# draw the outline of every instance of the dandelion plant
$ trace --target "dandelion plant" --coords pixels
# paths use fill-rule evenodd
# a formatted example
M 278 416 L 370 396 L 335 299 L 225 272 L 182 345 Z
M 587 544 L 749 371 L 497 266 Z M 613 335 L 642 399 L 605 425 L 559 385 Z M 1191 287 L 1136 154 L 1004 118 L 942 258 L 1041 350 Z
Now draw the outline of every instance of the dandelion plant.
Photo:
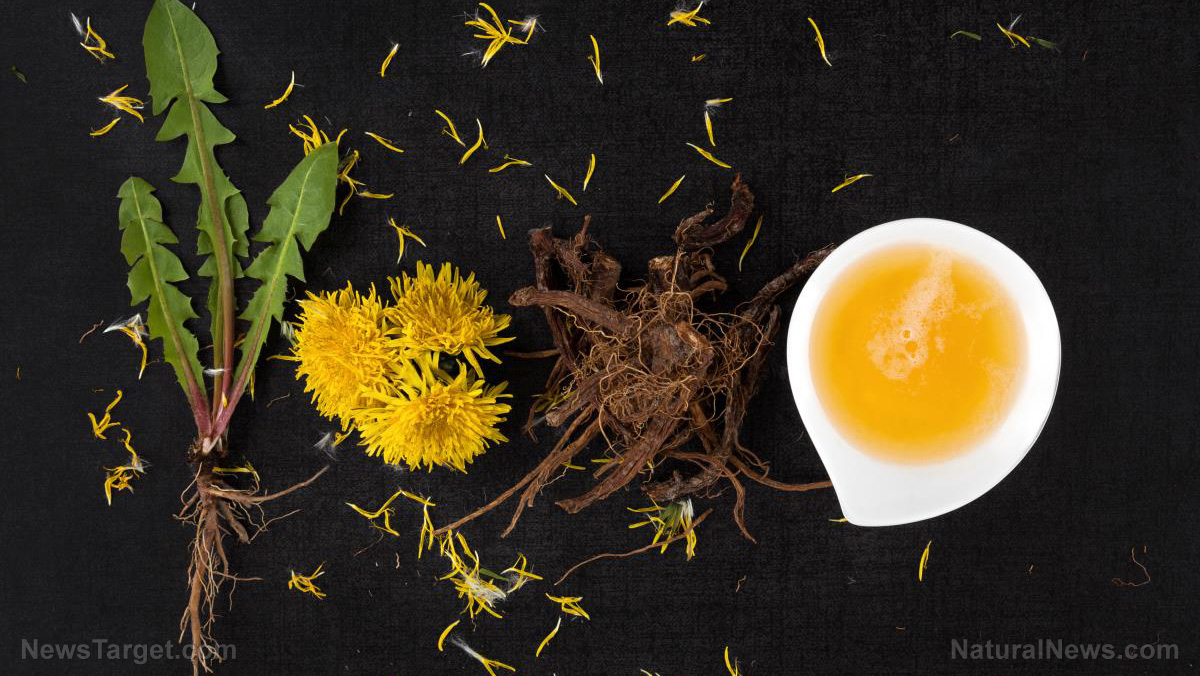
M 169 247 L 179 242 L 167 223 L 151 183 L 133 176 L 119 188 L 121 249 L 130 267 L 128 283 L 133 305 L 147 304 L 149 338 L 161 341 L 164 360 L 173 367 L 195 421 L 196 435 L 187 453 L 195 477 L 185 496 L 180 518 L 196 527 L 188 574 L 190 594 L 181 622 L 181 638 L 188 636 L 194 673 L 208 671 L 214 602 L 223 581 L 238 579 L 229 572 L 224 537 L 229 532 L 248 543 L 256 531 L 253 513 L 261 505 L 312 481 L 272 494 L 260 493 L 257 474 L 250 472 L 250 486 L 235 487 L 229 484 L 230 470 L 220 464 L 229 455 L 228 430 L 234 410 L 253 381 L 254 368 L 273 322 L 281 320 L 288 277 L 304 280 L 301 255 L 328 226 L 333 210 L 339 162 L 336 143 L 327 144 L 306 155 L 266 201 L 271 209 L 253 239 L 264 246 L 251 258 L 247 202 L 217 162 L 215 149 L 236 139 L 218 120 L 210 108 L 227 100 L 214 86 L 218 52 L 214 38 L 202 21 L 179 0 L 155 0 L 146 23 L 143 42 L 154 116 L 166 114 L 157 141 L 186 140 L 185 160 L 174 181 L 196 185 L 200 193 L 197 227 L 198 274 L 210 280 L 205 306 L 210 319 L 210 368 L 203 367 L 200 341 L 187 324 L 198 317 L 193 301 L 176 284 L 190 277 L 179 257 Z M 239 279 L 255 290 L 239 314 L 234 289 Z

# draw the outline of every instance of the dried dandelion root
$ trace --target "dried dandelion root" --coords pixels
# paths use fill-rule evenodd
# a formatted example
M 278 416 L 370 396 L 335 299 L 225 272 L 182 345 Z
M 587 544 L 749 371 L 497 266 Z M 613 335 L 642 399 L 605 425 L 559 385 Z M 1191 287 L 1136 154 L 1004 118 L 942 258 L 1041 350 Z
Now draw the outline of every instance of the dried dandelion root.
M 782 490 L 802 491 L 829 486 L 828 481 L 791 486 L 766 477 L 767 464 L 740 443 L 740 430 L 780 321 L 779 295 L 805 277 L 831 250 L 823 249 L 796 263 L 733 312 L 709 310 L 705 299 L 726 289 L 726 281 L 714 270 L 712 249 L 742 233 L 754 209 L 754 197 L 739 177 L 734 180 L 729 213 L 711 223 L 712 207 L 681 221 L 675 232 L 675 252 L 650 259 L 644 284 L 617 292 L 622 267 L 589 237 L 590 217 L 575 236 L 559 240 L 546 228 L 531 232 L 535 284 L 513 293 L 510 304 L 544 308 L 557 358 L 544 389 L 550 395 L 535 402 L 525 428 L 530 435 L 540 424 L 559 429 L 557 443 L 522 480 L 487 505 L 438 531 L 454 529 L 516 496 L 516 508 L 505 534 L 514 528 L 524 509 L 595 440 L 604 439 L 609 460 L 595 469 L 596 482 L 585 494 L 556 503 L 568 512 L 577 512 L 636 481 L 657 505 L 667 505 L 703 493 L 722 479 L 734 488 L 733 518 L 748 538 L 743 519 L 745 478 Z M 674 537 L 667 528 L 650 548 L 685 538 L 694 552 L 694 529 L 709 511 L 685 527 L 681 513 Z M 682 470 L 696 468 L 688 477 Z

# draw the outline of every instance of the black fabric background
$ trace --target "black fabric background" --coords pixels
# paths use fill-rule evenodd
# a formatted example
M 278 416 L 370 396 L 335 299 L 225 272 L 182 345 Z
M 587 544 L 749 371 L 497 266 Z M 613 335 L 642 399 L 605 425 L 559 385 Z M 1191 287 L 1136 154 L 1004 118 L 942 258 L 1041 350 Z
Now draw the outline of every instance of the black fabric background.
M 547 223 L 568 234 L 591 212 L 597 238 L 636 276 L 648 256 L 667 251 L 674 223 L 711 200 L 724 204 L 732 174 L 700 160 L 683 142 L 703 139 L 702 101 L 733 96 L 716 114 L 717 154 L 741 170 L 757 195 L 766 224 L 740 275 L 734 267 L 742 239 L 718 256 L 739 299 L 805 252 L 890 219 L 924 215 L 961 221 L 1000 238 L 1033 265 L 1055 302 L 1063 335 L 1062 381 L 1055 409 L 1037 446 L 1000 487 L 953 514 L 909 526 L 868 530 L 828 521 L 841 515 L 832 491 L 793 495 L 750 487 L 747 518 L 757 546 L 740 538 L 728 516 L 731 495 L 719 496 L 691 563 L 678 551 L 593 564 L 559 588 L 529 586 L 504 605 L 505 620 L 481 619 L 468 641 L 481 652 L 534 674 L 722 674 L 721 649 L 729 644 L 748 674 L 992 673 L 1191 673 L 1197 660 L 1197 374 L 1200 304 L 1197 292 L 1197 8 L 1191 2 L 1059 2 L 1046 11 L 994 2 L 710 3 L 711 28 L 665 27 L 671 3 L 500 1 L 505 17 L 538 14 L 545 29 L 528 47 L 506 47 L 486 70 L 461 53 L 479 47 L 462 23 L 470 2 L 201 2 L 197 9 L 223 49 L 217 87 L 233 100 L 213 110 L 240 138 L 218 156 L 260 223 L 267 196 L 301 154 L 286 125 L 306 112 L 332 128 L 349 127 L 348 143 L 365 151 L 359 177 L 391 201 L 354 201 L 305 259 L 310 291 L 377 283 L 398 272 L 388 214 L 412 226 L 429 244 L 404 260 L 451 261 L 476 272 L 497 305 L 532 277 L 523 232 Z M 0 565 L 0 672 L 23 674 L 158 674 L 187 672 L 184 663 L 20 660 L 20 641 L 156 643 L 174 640 L 185 595 L 186 529 L 171 518 L 189 476 L 183 457 L 192 423 L 169 368 L 155 362 L 137 382 L 135 352 L 119 335 L 80 337 L 93 323 L 130 315 L 115 215 L 117 186 L 132 172 L 155 184 L 192 271 L 196 191 L 168 182 L 182 161 L 182 144 L 152 141 L 160 120 L 124 121 L 106 138 L 86 134 L 111 119 L 94 98 L 123 84 L 147 94 L 139 40 L 149 1 L 9 2 L 0 5 L 3 222 L 0 406 L 4 412 Z M 524 474 L 549 447 L 521 437 L 513 414 L 506 443 L 475 462 L 469 474 L 395 472 L 348 446 L 318 484 L 271 509 L 304 508 L 232 554 L 236 571 L 265 581 L 240 584 L 215 631 L 238 655 L 217 669 L 223 674 L 480 674 L 482 669 L 457 650 L 437 653 L 434 640 L 460 609 L 436 559 L 415 560 L 418 511 L 401 504 L 396 521 L 404 537 L 382 540 L 342 503 L 375 504 L 399 486 L 436 497 L 441 522 L 482 504 Z M 551 504 L 586 485 L 576 477 L 556 483 L 507 540 L 495 536 L 512 513 L 506 506 L 465 531 L 489 564 L 504 567 L 521 551 L 549 578 L 590 554 L 637 547 L 646 533 L 625 528 L 641 496 L 630 490 L 573 517 Z M 311 445 L 332 426 L 315 414 L 287 362 L 262 362 L 256 399 L 239 408 L 232 440 L 274 489 L 302 479 L 326 463 Z M 744 436 L 783 481 L 824 477 L 791 401 L 782 350 L 777 350 Z M 1177 643 L 1178 661 L 1093 663 L 950 661 L 952 640 Z M 92 439 L 84 412 L 101 410 L 117 387 L 126 393 L 116 412 L 153 466 L 135 489 L 104 506 L 101 468 L 122 459 L 118 445 Z M 462 168 L 432 109 L 448 111 L 468 135 L 480 117 L 493 149 Z M 540 659 L 532 652 L 558 616 L 543 591 L 582 594 L 592 622 L 567 622 Z M 67 9 L 91 17 L 119 58 L 100 66 L 75 43 Z M 490 375 L 511 380 L 518 411 L 538 392 L 545 366 L 509 360 Z M 993 25 L 1024 9 L 1021 31 L 1060 42 L 1062 53 L 1010 48 Z M 324 602 L 285 589 L 289 568 L 308 570 L 325 561 Z M 516 311 L 514 348 L 539 349 L 548 343 L 539 312 Z M 1136 546 L 1153 579 L 1147 586 L 1121 589 L 1111 578 L 1142 579 L 1129 557 Z M 605 77 L 600 87 L 586 62 L 589 32 L 600 39 Z M 834 65 L 820 63 L 805 16 L 820 21 Z M 304 87 L 277 109 L 263 110 L 294 70 Z M 487 174 L 504 152 L 533 161 L 536 167 Z M 542 173 L 575 190 L 580 208 L 555 199 Z M 408 153 L 393 156 L 362 135 L 367 130 L 395 139 Z M 393 39 L 401 47 L 385 81 L 376 72 Z M 592 187 L 579 191 L 589 151 L 599 156 Z M 934 540 L 925 583 L 915 580 L 918 556 Z M 983 43 L 946 40 L 958 28 L 983 32 Z M 656 198 L 684 172 L 689 178 L 664 206 Z M 876 175 L 831 195 L 844 174 Z M 498 239 L 494 215 L 503 215 L 510 239 Z

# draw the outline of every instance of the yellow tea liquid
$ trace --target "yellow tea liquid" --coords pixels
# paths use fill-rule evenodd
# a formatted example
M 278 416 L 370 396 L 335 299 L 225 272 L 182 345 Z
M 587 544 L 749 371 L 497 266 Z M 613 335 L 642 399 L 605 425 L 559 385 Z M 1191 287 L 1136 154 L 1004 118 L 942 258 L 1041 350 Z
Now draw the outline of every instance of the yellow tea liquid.
M 964 450 L 986 436 L 1007 415 L 1023 371 L 1025 344 L 1023 323 L 1006 291 L 990 273 L 977 263 L 957 253 L 927 245 L 896 245 L 865 257 L 841 273 L 818 308 L 812 329 L 810 359 L 816 390 L 822 404 L 840 433 L 862 450 L 895 462 L 922 463 L 942 460 Z

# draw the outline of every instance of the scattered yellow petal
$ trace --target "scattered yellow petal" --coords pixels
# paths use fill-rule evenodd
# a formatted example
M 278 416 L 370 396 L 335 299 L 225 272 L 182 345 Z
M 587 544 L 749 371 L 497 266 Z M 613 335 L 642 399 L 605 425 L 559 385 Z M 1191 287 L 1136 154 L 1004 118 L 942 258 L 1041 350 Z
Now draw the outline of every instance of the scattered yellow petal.
M 707 133 L 710 145 L 714 147 L 716 146 L 715 142 L 714 133 L 711 117 L 707 109 L 704 112 L 704 119 Z
M 127 464 L 112 468 L 105 468 L 106 474 L 104 488 L 107 505 L 111 506 L 112 496 L 112 491 L 127 490 L 132 492 L 131 480 L 144 473 L 146 465 L 141 459 L 133 447 L 131 431 L 126 428 L 121 428 L 125 435 L 122 444 L 130 455 Z
M 359 197 L 371 199 L 390 199 L 394 197 L 394 193 L 384 194 L 375 193 L 367 190 L 360 190 L 356 193 Z
M 94 435 L 97 439 L 106 439 L 105 431 L 113 427 L 121 424 L 112 420 L 111 412 L 120 401 L 123 395 L 122 391 L 118 388 L 115 399 L 106 407 L 102 418 L 98 420 L 90 411 L 87 415 L 91 422 Z
M 444 651 L 444 641 L 450 633 L 462 620 L 455 620 L 443 630 L 439 636 L 437 643 L 437 647 L 440 652 Z
M 588 166 L 583 183 L 583 191 L 586 191 L 594 172 L 596 165 L 596 157 L 594 153 L 591 152 Z
M 502 164 L 487 170 L 491 173 L 497 173 L 511 166 L 517 165 L 518 166 L 532 166 L 531 163 L 520 159 L 510 157 L 506 153 L 505 160 Z
M 689 11 L 677 10 L 671 12 L 669 21 L 667 23 L 667 27 L 676 23 L 680 23 L 686 26 L 695 27 L 698 23 L 711 24 L 708 19 L 698 16 L 699 12 L 703 6 L 704 2 L 702 0 L 695 9 Z
M 323 562 L 311 575 L 299 575 L 293 570 L 291 571 L 291 577 L 288 583 L 288 589 L 294 589 L 302 593 L 307 593 L 311 594 L 318 599 L 323 599 L 327 596 L 315 585 L 314 580 L 324 574 L 323 569 Z
M 835 519 L 829 519 L 830 522 L 837 523 L 847 523 L 848 521 L 849 520 L 845 517 L 841 517 L 843 518 Z
M 1010 30 L 1005 28 L 998 23 L 996 23 L 997 28 L 1009 39 L 1011 47 L 1015 48 L 1018 43 L 1023 44 L 1026 48 L 1030 48 L 1031 46 L 1025 38 Z
M 370 132 L 363 132 L 384 147 L 397 153 L 404 153 L 404 150 L 395 145 L 395 143 L 377 134 Z
M 864 178 L 874 176 L 871 174 L 860 174 L 846 178 L 843 182 L 831 190 L 831 193 L 835 193 L 840 190 Z
M 483 32 L 474 34 L 474 37 L 487 41 L 488 45 L 481 56 L 481 66 L 486 67 L 491 60 L 505 44 L 527 45 L 537 26 L 537 18 L 529 18 L 521 21 L 509 19 L 508 23 L 516 26 L 522 30 L 525 35 L 524 40 L 513 36 L 511 30 L 507 28 L 494 9 L 487 4 L 482 2 L 478 5 L 490 14 L 492 21 L 481 18 L 477 12 L 472 19 L 465 22 L 466 26 L 478 29 Z
M 289 131 L 302 140 L 305 155 L 309 154 L 318 147 L 331 142 L 339 144 L 347 130 L 343 128 L 335 138 L 331 139 L 327 133 L 319 129 L 310 116 L 302 115 L 304 125 L 308 129 L 302 129 L 298 126 L 289 124 Z M 357 152 L 353 152 L 344 162 L 339 171 L 339 179 L 345 181 L 345 176 L 357 161 Z
M 918 571 L 918 580 L 923 582 L 923 576 L 928 562 L 932 540 L 930 540 L 923 552 L 919 562 Z
M 98 129 L 91 131 L 89 135 L 93 137 L 98 137 L 106 134 L 110 131 L 120 122 L 120 117 L 113 119 L 110 123 Z
M 514 672 L 517 670 L 514 667 L 485 657 L 468 646 L 462 639 L 456 638 L 451 642 L 470 656 L 480 662 L 491 676 L 497 676 L 493 667 L 497 667 Z
M 660 198 L 657 203 L 661 204 L 676 191 L 682 183 L 686 177 L 686 174 L 680 177 L 674 182 Z
M 707 57 L 706 53 L 702 53 L 691 56 L 691 60 L 693 63 L 701 61 Z
M 747 242 L 738 260 L 738 270 L 741 271 L 743 261 L 748 252 L 757 239 L 763 220 L 763 216 L 760 215 L 750 238 Z
M 140 314 L 136 314 L 130 318 L 116 322 L 107 327 L 103 333 L 108 333 L 112 331 L 117 331 L 128 337 L 141 352 L 141 358 L 138 376 L 140 380 L 147 364 L 148 352 L 145 340 L 148 335 Z
M 406 226 L 401 226 L 396 223 L 394 219 L 389 217 L 388 224 L 396 230 L 398 237 L 398 253 L 397 264 L 399 264 L 405 252 L 405 242 L 406 238 L 410 238 L 425 247 L 425 242 L 419 236 L 412 232 L 410 228 Z
M 687 143 L 686 145 L 690 146 L 706 159 L 718 166 L 732 170 L 732 166 L 720 160 L 714 156 L 708 151 L 692 143 Z
M 259 476 L 256 470 L 248 460 L 243 466 L 235 467 L 225 467 L 215 466 L 212 471 L 216 474 L 250 474 L 256 482 L 259 481 Z
M 594 35 L 589 35 L 593 48 L 593 54 L 588 57 L 589 62 L 593 65 L 596 76 L 601 85 L 603 83 L 603 79 L 600 62 L 600 55 L 597 41 Z
M 287 100 L 292 93 L 296 85 L 295 80 L 295 74 L 292 70 L 289 83 L 280 97 L 265 105 L 263 109 L 269 109 L 277 106 Z
M 391 49 L 383 61 L 380 68 L 380 77 L 382 78 L 386 76 L 386 71 L 398 51 L 399 43 L 394 43 L 391 48 Z
M 106 59 L 115 59 L 115 55 L 108 50 L 106 41 L 93 29 L 90 23 L 90 16 L 86 20 L 86 27 L 81 27 L 77 17 L 71 13 L 71 18 L 80 34 L 82 38 L 80 45 L 84 47 L 89 53 L 99 61 L 102 62 Z
M 572 205 L 578 206 L 578 204 L 574 197 L 565 189 L 553 181 L 549 176 L 544 174 L 545 178 L 558 193 L 559 198 L 566 198 Z
M 730 658 L 728 645 L 726 646 L 724 652 L 724 657 L 725 665 L 730 675 L 731 676 L 741 676 L 736 659 L 731 660 Z
M 457 143 L 461 146 L 466 147 L 465 143 L 461 138 L 452 120 L 443 112 L 435 109 L 434 112 L 442 118 L 448 125 L 442 129 L 442 133 L 443 133 L 449 136 Z
M 705 105 L 707 107 L 718 107 L 730 102 L 732 102 L 733 98 L 714 98 L 706 100 Z
M 571 615 L 581 617 L 590 621 L 590 617 L 580 605 L 583 597 L 579 596 L 573 597 L 560 597 L 551 595 L 547 593 L 547 598 L 554 602 L 559 603 L 561 612 Z
M 476 119 L 478 130 L 478 134 L 476 142 L 466 150 L 460 159 L 459 164 L 462 165 L 475 153 L 481 146 L 486 147 L 486 143 L 484 138 L 484 134 L 481 123 L 478 118 Z
M 815 38 L 821 57 L 827 65 L 831 67 L 832 65 L 827 57 L 825 43 L 822 35 L 814 20 L 810 16 L 808 20 L 812 27 L 815 33 Z
M 552 638 L 556 635 L 560 628 L 562 619 L 561 614 L 557 619 L 556 625 L 553 629 L 542 641 L 535 652 L 535 657 L 540 657 L 540 653 L 548 644 Z
M 145 121 L 139 110 L 144 107 L 144 102 L 136 97 L 126 96 L 120 94 L 130 85 L 125 85 L 103 97 L 98 98 L 100 102 L 110 105 L 120 111 L 131 115 L 137 118 L 141 122 Z
M 506 235 L 502 223 L 501 217 L 498 213 L 496 216 L 496 221 L 499 231 L 501 235 L 502 239 L 506 239 Z

